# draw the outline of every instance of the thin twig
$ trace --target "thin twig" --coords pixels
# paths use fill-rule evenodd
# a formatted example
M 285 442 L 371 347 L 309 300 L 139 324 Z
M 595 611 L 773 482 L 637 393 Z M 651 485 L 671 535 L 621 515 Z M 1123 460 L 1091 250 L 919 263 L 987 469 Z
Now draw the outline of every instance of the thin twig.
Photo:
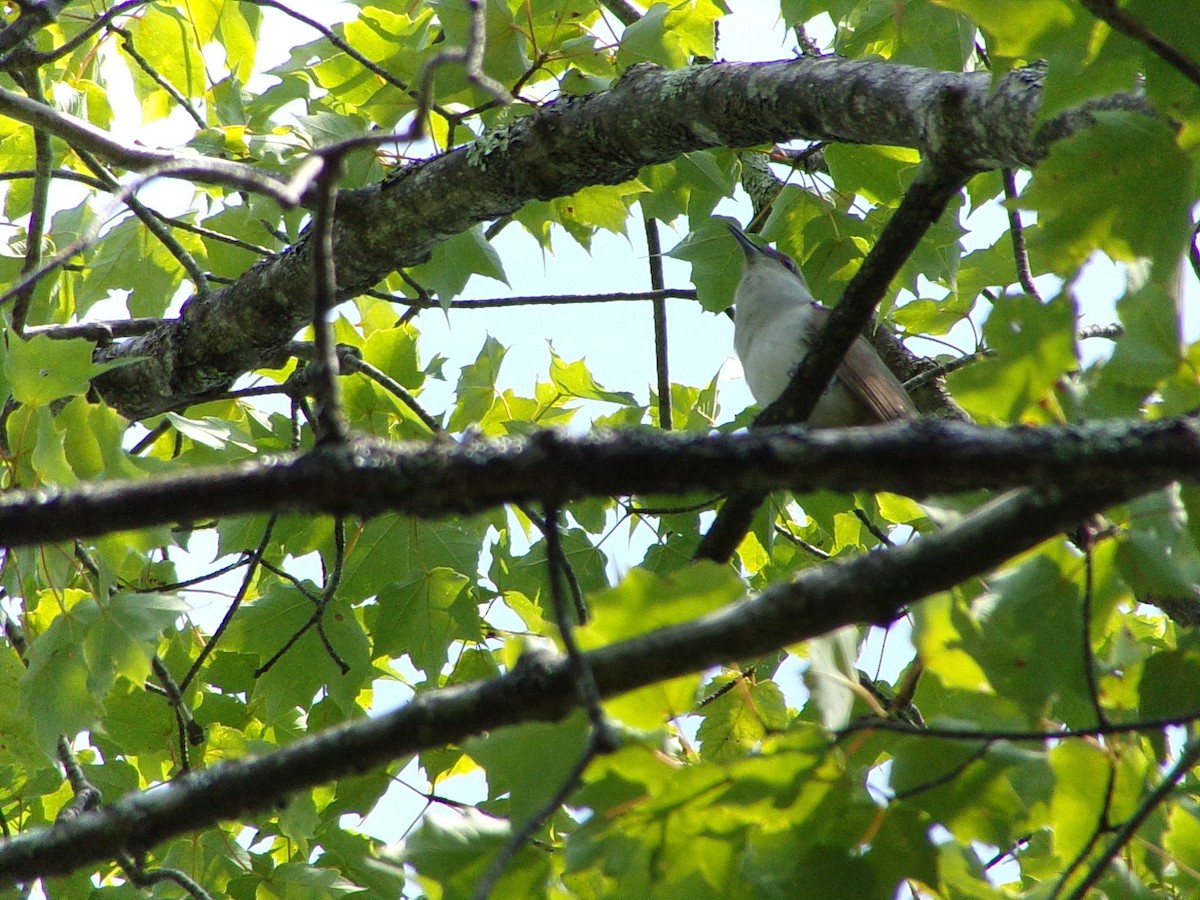
M 1072 738 L 1093 738 L 1103 736 L 1158 731 L 1171 726 L 1188 725 L 1200 719 L 1200 712 L 1180 715 L 1139 720 L 1125 723 L 1110 722 L 1105 725 L 1085 728 L 1065 728 L 1054 730 L 1017 730 L 970 728 L 951 728 L 935 726 L 919 726 L 897 719 L 868 716 L 851 722 L 834 733 L 838 740 L 861 731 L 887 731 L 933 739 L 957 741 L 1001 740 L 1024 743 L 1045 743 Z
M 208 295 L 209 290 L 207 276 L 193 256 L 174 236 L 167 225 L 151 210 L 139 201 L 133 194 L 125 199 L 125 204 L 181 265 L 193 282 L 198 296 L 203 297 Z M 77 148 L 73 148 L 81 160 L 97 177 L 105 183 L 109 191 L 116 192 L 120 189 L 119 183 L 90 152 Z
M 920 387 L 936 379 L 985 359 L 996 355 L 995 351 L 988 349 L 981 349 L 973 353 L 962 356 L 944 363 L 940 363 L 922 372 L 907 380 L 903 384 L 905 391 L 910 393 Z
M 831 558 L 831 554 L 792 533 L 788 530 L 780 523 L 776 523 L 775 528 L 776 533 L 795 545 L 819 559 L 823 560 L 827 560 Z
M 313 386 L 317 398 L 316 410 L 320 433 L 318 439 L 323 442 L 344 443 L 349 436 L 348 425 L 342 407 L 337 348 L 329 316 L 337 301 L 337 288 L 334 252 L 334 227 L 337 187 L 341 172 L 341 158 L 325 157 L 324 167 L 317 179 L 317 203 L 313 216 L 312 231 L 313 309 L 312 320 L 315 338 L 316 355 L 312 364 Z
M 51 170 L 48 174 L 53 179 L 73 181 L 84 184 L 99 190 L 105 190 L 106 186 L 97 179 L 84 173 L 66 169 L 57 168 Z M 20 169 L 0 172 L 0 181 L 30 179 L 37 177 L 37 171 L 33 169 Z
M 58 47 L 47 51 L 23 51 L 19 46 L 11 52 L 9 56 L 20 55 L 22 65 L 40 66 L 58 59 L 72 52 L 118 17 L 137 8 L 154 2 L 154 0 L 126 0 L 106 11 L 90 23 L 79 33 Z M 6 68 L 9 63 L 9 58 L 0 58 L 0 69 Z M 7 28 L 3 34 L 9 33 Z
M 309 620 L 296 630 L 278 650 L 255 670 L 254 678 L 261 677 L 289 652 L 310 629 L 315 629 L 326 652 L 344 676 L 352 668 L 344 661 L 333 646 L 324 628 L 324 617 L 329 603 L 335 595 L 342 577 L 346 546 L 345 540 L 344 521 L 343 517 L 336 517 L 334 523 L 334 536 L 335 548 L 332 572 L 327 575 L 321 595 L 315 597 L 301 586 L 301 592 L 314 602 L 315 609 Z M 298 585 L 293 576 L 285 576 Z
M 673 298 L 694 300 L 697 294 L 694 289 L 668 288 L 660 290 L 569 295 L 531 295 L 457 300 L 451 301 L 446 305 L 452 309 L 469 309 L 500 308 L 525 305 L 563 305 L 641 301 L 656 301 Z M 442 308 L 440 302 L 427 296 L 422 298 L 405 298 L 377 292 L 372 296 L 420 308 Z
M 29 222 L 26 232 L 26 245 L 22 270 L 23 275 L 37 270 L 41 266 L 48 208 L 50 169 L 53 158 L 49 135 L 36 127 L 33 134 L 35 150 L 35 170 Z M 16 333 L 23 336 L 30 306 L 34 297 L 36 285 L 31 283 L 17 295 L 14 302 L 11 322 Z M 38 73 L 33 69 L 15 73 L 16 79 L 32 100 L 44 103 L 45 99 Z
M 1115 30 L 1142 44 L 1200 88 L 1200 65 L 1185 55 L 1132 16 L 1114 0 L 1083 0 L 1082 5 L 1097 18 L 1102 20 Z
M 196 747 L 204 741 L 205 733 L 205 728 L 195 720 L 191 710 L 183 696 L 179 686 L 172 676 L 161 657 L 156 654 L 151 659 L 152 668 L 167 698 L 170 705 L 182 722 L 186 732 L 188 743 Z
M 373 365 L 353 354 L 342 354 L 339 356 L 343 371 L 350 373 L 361 373 L 395 396 L 411 410 L 432 433 L 437 434 L 442 431 L 442 425 L 419 404 L 414 396 L 397 381 Z
M 1004 190 L 1007 202 L 1005 207 L 1009 223 L 1009 232 L 1013 248 L 1015 267 L 1019 282 L 1026 293 L 1041 301 L 1041 297 L 1033 281 L 1028 256 L 1022 223 L 1019 212 L 1014 203 L 1018 197 L 1014 171 L 1006 166 L 1002 171 Z
M 1112 840 L 1093 863 L 1084 878 L 1073 890 L 1067 900 L 1082 900 L 1099 879 L 1112 861 L 1146 820 L 1167 798 L 1177 785 L 1200 759 L 1200 738 L 1193 737 L 1183 748 L 1176 763 L 1158 786 L 1116 832 Z
M 568 773 L 559 789 L 547 801 L 540 810 L 528 819 L 521 828 L 514 832 L 492 862 L 484 876 L 476 886 L 473 894 L 474 900 L 487 900 L 491 895 L 508 864 L 554 811 L 561 807 L 575 789 L 588 765 L 598 755 L 593 732 L 593 738 L 574 768 Z
M 666 304 L 661 296 L 655 298 L 652 303 L 658 398 L 658 414 L 660 427 L 665 430 L 672 430 L 671 394 L 671 385 L 668 368 Z M 661 244 L 657 221 L 649 216 L 644 216 L 644 223 L 647 242 L 650 280 L 652 291 L 659 292 L 664 291 L 664 277 Z
M 133 885 L 142 888 L 149 888 L 166 881 L 174 883 L 195 900 L 213 900 L 212 896 L 197 882 L 180 870 L 168 867 L 160 867 L 150 870 L 145 869 L 143 864 L 128 853 L 122 853 L 117 858 L 118 863 Z
M 954 781 L 972 764 L 985 756 L 990 748 L 992 742 L 984 742 L 982 745 L 946 772 L 926 782 L 914 786 L 902 791 L 895 791 L 890 800 L 897 801 L 902 801 L 937 788 Z
M 134 47 L 132 34 L 125 28 L 110 24 L 107 29 L 120 35 L 122 39 L 122 48 L 125 52 L 151 80 L 157 84 L 187 113 L 201 130 L 207 128 L 207 123 L 186 97 L 177 89 L 142 56 Z
M 574 624 L 568 614 L 560 578 L 564 568 L 565 556 L 561 543 L 557 519 L 558 513 L 557 507 L 548 504 L 545 514 L 543 530 L 547 547 L 549 590 L 556 621 L 567 657 L 570 663 L 580 700 L 586 710 L 601 748 L 615 746 L 615 738 L 601 708 L 599 692 L 590 666 L 582 655 L 574 635 Z
M 13 50 L 19 50 L 21 46 L 36 30 L 53 24 L 62 10 L 71 0 L 41 0 L 41 2 L 20 4 L 21 13 L 16 20 L 0 30 L 0 53 L 10 54 Z M 7 56 L 0 60 L 0 68 L 5 68 L 9 62 Z
M 102 792 L 90 783 L 84 774 L 66 736 L 60 735 L 56 743 L 56 752 L 72 790 L 73 794 L 72 802 L 59 811 L 55 821 L 60 822 L 75 818 L 87 811 L 97 808 L 102 803 Z
M 53 325 L 29 326 L 25 331 L 25 337 L 44 335 L 52 339 L 63 340 L 83 338 L 103 344 L 111 342 L 115 338 L 137 337 L 149 333 L 162 326 L 167 320 L 159 318 L 133 318 L 133 319 Z
M 115 166 L 144 174 L 145 178 L 125 187 L 132 194 L 152 178 L 165 177 L 217 185 L 264 194 L 274 199 L 287 209 L 300 205 L 311 175 L 305 170 L 287 181 L 256 166 L 212 157 L 189 156 L 127 144 L 117 140 L 109 133 L 85 121 L 0 87 L 0 113 L 46 132 L 97 155 Z
M 273 514 L 268 520 L 260 543 L 250 558 L 247 570 L 237 593 L 217 628 L 209 638 L 184 677 L 179 683 L 180 692 L 185 691 L 194 679 L 207 658 L 215 648 L 217 643 L 229 625 L 235 613 L 245 598 L 253 581 L 259 563 L 262 559 L 270 542 L 278 516 Z

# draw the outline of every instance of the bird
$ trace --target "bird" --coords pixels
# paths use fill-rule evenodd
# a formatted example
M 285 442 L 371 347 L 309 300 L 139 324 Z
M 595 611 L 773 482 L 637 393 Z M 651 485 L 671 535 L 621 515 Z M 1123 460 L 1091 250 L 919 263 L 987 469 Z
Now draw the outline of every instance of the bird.
M 737 225 L 725 223 L 742 248 L 746 265 L 735 293 L 735 348 L 754 399 L 764 408 L 778 398 L 821 331 L 832 311 L 816 302 L 801 271 L 789 256 L 772 248 L 757 246 Z M 872 345 L 861 335 L 856 338 L 806 423 L 813 428 L 825 428 L 877 424 L 917 417 L 917 411 L 898 379 L 888 368 Z

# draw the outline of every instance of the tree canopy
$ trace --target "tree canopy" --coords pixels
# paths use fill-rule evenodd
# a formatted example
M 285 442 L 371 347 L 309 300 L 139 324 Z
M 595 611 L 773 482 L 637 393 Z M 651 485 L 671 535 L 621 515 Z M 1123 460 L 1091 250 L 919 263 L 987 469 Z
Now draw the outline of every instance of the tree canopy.
M 1185 897 L 1200 891 L 1200 434 L 1198 1 L 779 0 L 790 59 L 737 60 L 723 39 L 755 5 L 714 0 L 434 0 L 326 5 L 273 0 L 20 0 L 5 6 L 0 34 L 0 300 L 3 304 L 0 532 L 0 896 L 123 897 Z M 670 369 L 700 328 L 725 330 L 742 258 L 724 223 L 731 215 L 798 261 L 816 297 L 836 310 L 783 396 L 766 410 L 748 407 L 727 374 L 691 385 Z M 549 357 L 532 387 L 508 377 L 504 340 L 489 335 L 465 362 L 438 322 L 490 310 L 496 321 L 587 304 L 618 337 L 644 330 L 648 357 L 601 384 L 595 358 Z M 802 425 L 851 342 L 864 331 L 912 393 L 922 418 L 874 428 L 816 431 Z M 511 270 L 558 259 L 576 245 L 640 279 L 641 290 L 603 293 L 580 271 L 564 294 L 503 292 Z M 603 234 L 626 236 L 644 252 L 609 253 Z

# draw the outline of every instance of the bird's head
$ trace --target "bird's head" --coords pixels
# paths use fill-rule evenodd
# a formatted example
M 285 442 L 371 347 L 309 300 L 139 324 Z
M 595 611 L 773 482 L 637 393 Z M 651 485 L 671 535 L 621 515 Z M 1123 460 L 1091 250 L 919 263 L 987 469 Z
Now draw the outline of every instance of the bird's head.
M 727 227 L 740 246 L 746 259 L 747 273 L 754 269 L 761 267 L 768 270 L 778 267 L 785 269 L 807 286 L 804 277 L 796 263 L 790 256 L 772 248 L 755 244 L 740 227 L 730 222 L 726 222 Z

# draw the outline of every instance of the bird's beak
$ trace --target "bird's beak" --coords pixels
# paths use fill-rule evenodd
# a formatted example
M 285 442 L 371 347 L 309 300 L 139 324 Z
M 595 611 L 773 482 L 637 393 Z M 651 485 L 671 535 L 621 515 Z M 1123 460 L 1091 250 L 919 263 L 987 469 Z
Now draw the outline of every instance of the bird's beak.
M 730 222 L 725 222 L 730 232 L 738 242 L 747 258 L 754 256 L 758 256 L 762 254 L 762 249 L 752 242 L 740 227 Z

